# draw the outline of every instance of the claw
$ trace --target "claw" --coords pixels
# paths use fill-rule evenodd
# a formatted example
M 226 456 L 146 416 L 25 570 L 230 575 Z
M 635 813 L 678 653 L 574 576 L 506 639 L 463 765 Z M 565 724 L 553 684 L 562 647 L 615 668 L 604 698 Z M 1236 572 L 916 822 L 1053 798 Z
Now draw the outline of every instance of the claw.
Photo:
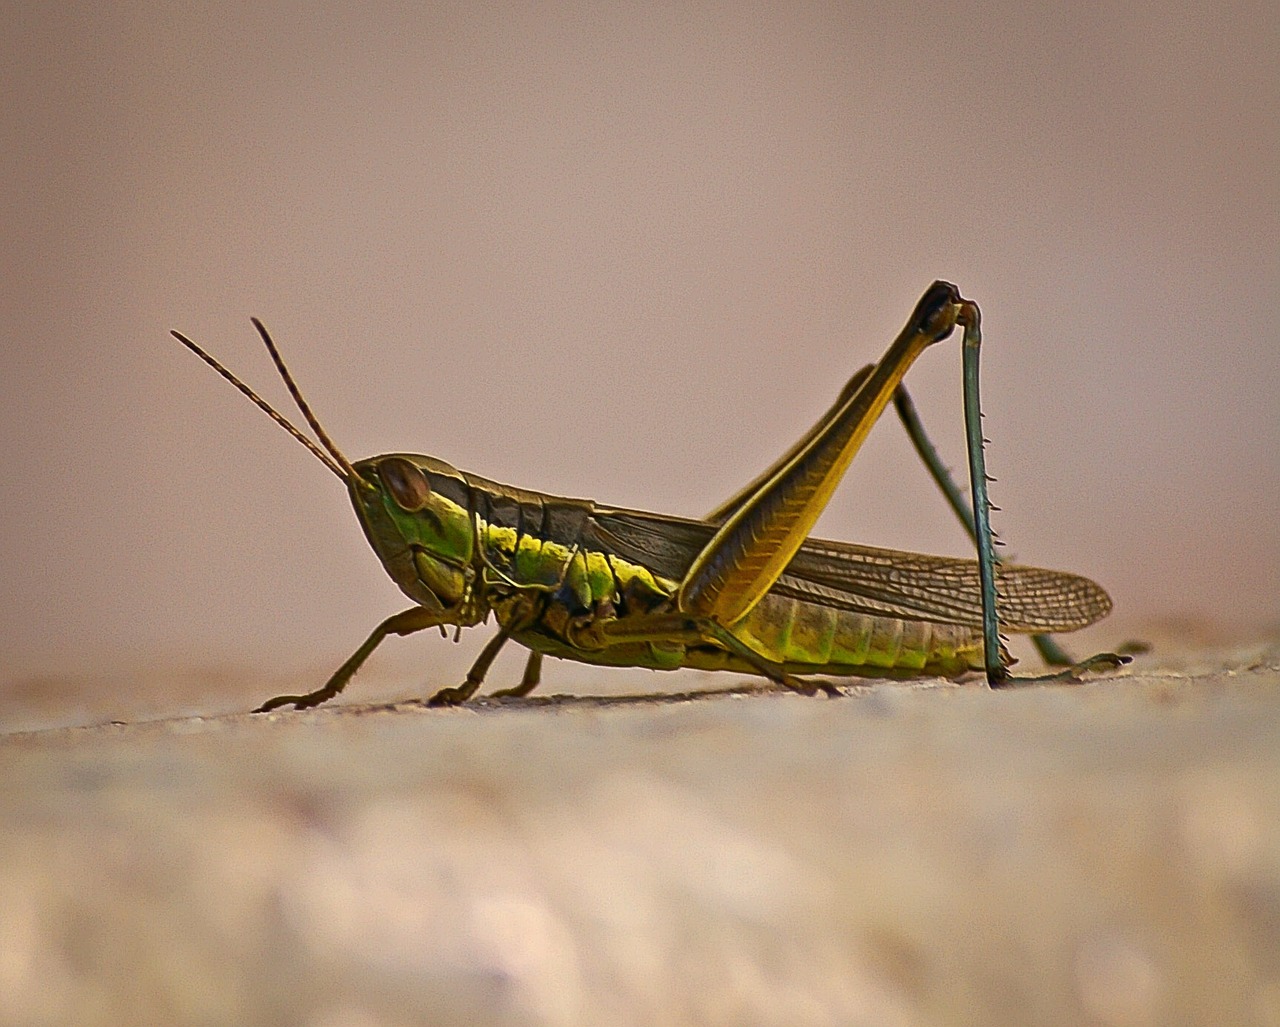
M 433 708 L 455 706 L 465 703 L 474 693 L 475 686 L 468 687 L 469 683 L 456 687 L 448 687 L 440 690 L 428 699 L 426 705 Z
M 303 695 L 285 695 L 273 697 L 251 712 L 256 713 L 267 713 L 283 707 L 292 705 L 295 710 L 302 710 L 318 706 L 333 696 L 322 691 Z

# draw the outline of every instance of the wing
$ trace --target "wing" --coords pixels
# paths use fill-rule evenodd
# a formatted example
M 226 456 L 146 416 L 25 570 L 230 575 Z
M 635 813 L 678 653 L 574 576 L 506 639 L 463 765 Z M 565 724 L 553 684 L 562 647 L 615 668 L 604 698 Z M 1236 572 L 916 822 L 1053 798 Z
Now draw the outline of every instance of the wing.
M 857 613 L 980 627 L 982 620 L 977 561 L 925 555 L 812 538 L 807 540 L 769 592 Z M 1110 612 L 1111 600 L 1099 585 L 1079 575 L 1006 563 L 997 568 L 998 607 L 1003 630 L 1018 632 L 1066 632 L 1085 627 Z M 589 522 L 591 545 L 647 567 L 658 574 L 678 582 L 717 528 L 705 522 L 637 511 L 596 507 Z

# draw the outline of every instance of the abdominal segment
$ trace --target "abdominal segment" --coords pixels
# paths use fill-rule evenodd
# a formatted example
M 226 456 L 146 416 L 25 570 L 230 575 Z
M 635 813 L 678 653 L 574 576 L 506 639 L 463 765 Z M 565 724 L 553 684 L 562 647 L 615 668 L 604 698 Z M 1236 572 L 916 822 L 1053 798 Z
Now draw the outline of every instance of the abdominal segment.
M 790 597 L 768 595 L 732 628 L 734 635 L 767 660 L 793 667 L 802 674 L 804 664 L 824 673 L 839 673 L 842 668 L 851 673 L 873 673 L 877 670 L 916 671 L 949 675 L 984 666 L 981 630 L 957 625 L 895 618 L 840 610 Z

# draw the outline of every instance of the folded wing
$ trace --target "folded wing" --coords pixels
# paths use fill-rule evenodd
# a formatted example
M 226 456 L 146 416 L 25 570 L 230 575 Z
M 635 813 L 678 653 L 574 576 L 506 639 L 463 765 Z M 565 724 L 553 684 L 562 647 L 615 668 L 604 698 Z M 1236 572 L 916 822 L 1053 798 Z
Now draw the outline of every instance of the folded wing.
M 980 627 L 982 615 L 977 561 L 925 555 L 811 538 L 806 541 L 770 591 L 775 594 L 860 613 Z M 1085 627 L 1111 611 L 1111 600 L 1100 586 L 1083 576 L 1033 567 L 1005 564 L 997 568 L 998 607 L 1002 629 L 1015 632 L 1066 632 Z M 588 524 L 593 538 L 586 543 L 645 566 L 659 574 L 678 582 L 717 527 L 705 522 L 637 511 L 596 508 Z

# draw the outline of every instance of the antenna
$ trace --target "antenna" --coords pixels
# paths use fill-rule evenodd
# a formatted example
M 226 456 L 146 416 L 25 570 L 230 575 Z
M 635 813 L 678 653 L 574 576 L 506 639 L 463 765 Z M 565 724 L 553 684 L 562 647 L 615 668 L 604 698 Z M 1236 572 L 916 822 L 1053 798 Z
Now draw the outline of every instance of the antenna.
M 309 424 L 316 432 L 328 451 L 323 450 L 252 389 L 199 345 L 183 334 L 175 330 L 170 333 L 181 343 L 198 356 L 304 446 L 345 483 L 364 481 L 323 430 L 305 402 L 265 328 L 255 317 L 253 322 L 264 341 L 291 394 Z
M 295 403 L 323 446 L 353 481 L 361 480 L 354 468 L 332 441 L 309 407 L 263 323 L 256 317 L 250 318 L 266 346 L 276 367 L 285 383 Z

